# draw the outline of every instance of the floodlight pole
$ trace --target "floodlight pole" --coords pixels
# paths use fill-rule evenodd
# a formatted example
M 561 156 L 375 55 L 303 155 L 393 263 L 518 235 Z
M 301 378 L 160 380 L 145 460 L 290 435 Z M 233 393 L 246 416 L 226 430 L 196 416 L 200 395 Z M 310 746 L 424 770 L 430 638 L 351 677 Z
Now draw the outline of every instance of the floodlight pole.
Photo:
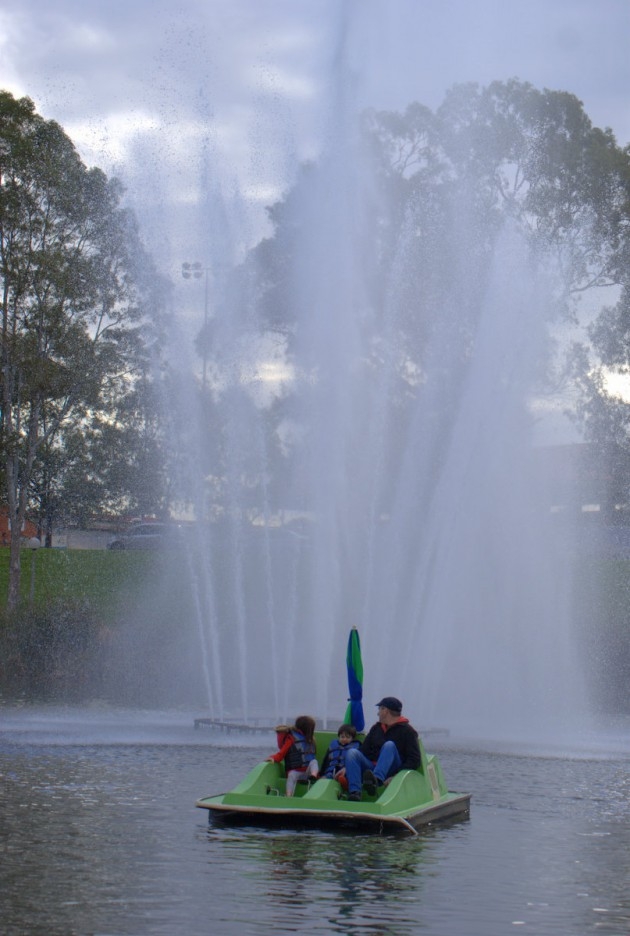
M 186 279 L 200 279 L 205 273 L 204 294 L 203 338 L 202 343 L 202 386 L 204 393 L 207 385 L 207 340 L 208 316 L 209 312 L 208 307 L 208 267 L 203 267 L 201 263 L 197 262 L 186 262 L 182 263 L 182 276 Z

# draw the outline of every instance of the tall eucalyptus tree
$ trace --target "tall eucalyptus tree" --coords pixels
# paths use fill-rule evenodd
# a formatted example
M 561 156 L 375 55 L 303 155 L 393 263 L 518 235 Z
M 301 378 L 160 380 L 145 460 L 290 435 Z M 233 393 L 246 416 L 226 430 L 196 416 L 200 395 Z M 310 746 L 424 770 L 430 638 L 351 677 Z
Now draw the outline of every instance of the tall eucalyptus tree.
M 497 239 L 506 225 L 518 229 L 521 242 L 553 287 L 545 311 L 549 324 L 576 323 L 582 296 L 603 297 L 616 286 L 623 290 L 614 315 L 602 318 L 593 339 L 603 353 L 602 327 L 613 340 L 627 320 L 630 233 L 630 151 L 619 147 L 611 130 L 594 127 L 579 99 L 566 91 L 540 90 L 516 79 L 482 86 L 471 84 L 453 86 L 435 112 L 415 101 L 402 112 L 367 110 L 362 117 L 356 185 L 363 184 L 370 254 L 360 256 L 362 288 L 353 292 L 357 321 L 368 314 L 380 339 L 372 343 L 368 367 L 379 368 L 381 359 L 398 362 L 396 387 L 390 398 L 394 411 L 387 423 L 404 431 L 406 406 L 416 395 L 434 392 L 437 419 L 442 419 L 447 395 L 455 413 L 468 362 L 473 358 L 478 320 L 491 273 Z M 268 328 L 285 336 L 295 372 L 308 372 L 309 361 L 293 359 L 301 328 L 308 326 L 309 316 L 296 314 L 297 245 L 309 235 L 303 228 L 320 222 L 334 155 L 326 152 L 318 162 L 303 167 L 290 191 L 268 210 L 274 233 L 251 251 L 240 273 L 246 303 L 255 304 Z M 564 375 L 550 331 L 547 343 L 541 343 L 538 393 L 553 392 Z M 427 358 L 437 328 L 452 350 L 443 360 L 431 360 L 434 388 L 427 383 Z M 276 406 L 275 422 L 291 415 L 292 393 Z M 308 394 L 314 385 L 304 381 L 293 392 Z M 397 461 L 397 441 L 391 438 L 392 460 Z M 630 370 L 630 356 L 623 354 L 624 366 Z M 369 295 L 372 306 L 367 310 L 364 295 Z M 389 315 L 389 328 L 381 327 Z
M 0 287 L 2 318 L 0 334 L 0 444 L 3 464 L 2 485 L 12 531 L 20 533 L 27 511 L 37 457 L 51 444 L 63 452 L 63 432 L 116 420 L 115 401 L 126 396 L 141 372 L 147 372 L 150 353 L 143 331 L 160 306 L 162 289 L 142 249 L 133 217 L 122 205 L 122 187 L 98 169 L 85 167 L 68 136 L 57 123 L 40 117 L 29 98 L 16 99 L 5 91 L 0 92 Z M 8 608 L 16 608 L 19 598 L 20 566 L 20 538 L 15 534 L 11 539 Z

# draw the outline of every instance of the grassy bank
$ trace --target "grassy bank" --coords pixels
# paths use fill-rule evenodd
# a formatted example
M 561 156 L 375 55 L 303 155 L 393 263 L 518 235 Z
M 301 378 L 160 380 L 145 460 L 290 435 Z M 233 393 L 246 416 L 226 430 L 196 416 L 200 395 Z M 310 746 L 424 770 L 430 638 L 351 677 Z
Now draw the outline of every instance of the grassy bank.
M 171 680 L 178 683 L 168 698 L 182 697 L 186 690 L 199 691 L 187 674 L 200 672 L 199 609 L 212 607 L 228 644 L 234 617 L 230 588 L 221 584 L 230 581 L 228 570 L 215 568 L 212 583 L 207 581 L 208 569 L 203 567 L 200 556 L 183 555 L 180 551 L 39 550 L 22 552 L 21 609 L 13 616 L 6 613 L 9 551 L 4 547 L 0 551 L 0 694 L 31 696 L 35 692 L 62 698 L 78 691 L 85 697 L 137 697 L 145 701 Z M 630 712 L 630 560 L 587 556 L 577 560 L 571 626 L 588 662 L 585 691 L 600 709 L 619 712 Z M 246 570 L 249 596 L 245 614 L 257 614 L 257 596 L 264 593 L 264 583 L 255 581 L 261 574 L 261 563 L 254 558 Z M 30 601 L 34 567 L 34 601 Z
M 194 702 L 200 690 L 193 676 L 188 681 L 180 674 L 199 671 L 195 659 L 199 651 L 193 593 L 188 572 L 188 558 L 177 552 L 155 551 L 57 550 L 40 549 L 33 555 L 28 549 L 22 552 L 21 605 L 17 612 L 10 614 L 6 609 L 9 561 L 9 549 L 0 549 L 0 699 L 51 699 L 59 701 L 98 699 L 134 704 Z M 31 603 L 31 585 L 34 580 L 34 595 Z
M 583 654 L 587 664 L 588 683 L 585 688 L 597 708 L 609 712 L 630 712 L 630 561 L 614 557 L 600 558 L 590 556 L 579 559 L 574 582 L 573 607 L 573 626 L 577 640 L 581 641 Z
M 64 602 L 75 604 L 85 603 L 94 609 L 107 621 L 115 619 L 120 608 L 136 603 L 155 566 L 155 556 L 147 552 L 120 552 L 104 550 L 76 550 L 40 549 L 33 553 L 26 549 L 21 554 L 21 596 L 23 609 L 30 605 L 31 586 L 34 578 L 34 609 L 41 609 Z M 9 548 L 1 548 L 0 553 L 0 608 L 6 607 L 9 570 Z

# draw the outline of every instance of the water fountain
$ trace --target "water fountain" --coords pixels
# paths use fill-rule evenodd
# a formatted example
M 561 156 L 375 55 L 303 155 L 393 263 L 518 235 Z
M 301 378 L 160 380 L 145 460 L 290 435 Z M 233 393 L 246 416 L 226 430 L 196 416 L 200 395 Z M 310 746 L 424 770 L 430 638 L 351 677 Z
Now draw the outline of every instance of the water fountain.
M 487 251 L 463 192 L 438 204 L 411 197 L 397 214 L 356 131 L 349 102 L 338 101 L 319 164 L 287 196 L 277 252 L 258 250 L 244 272 L 229 271 L 243 255 L 210 195 L 193 236 L 203 250 L 184 249 L 169 219 L 163 268 L 178 277 L 183 259 L 199 259 L 210 269 L 212 342 L 206 399 L 200 391 L 202 363 L 193 351 L 190 321 L 173 320 L 171 382 L 165 395 L 182 491 L 200 516 L 181 555 L 158 555 L 140 608 L 121 604 L 119 628 L 102 627 L 103 699 L 137 703 L 131 712 L 103 707 L 3 711 L 3 835 L 6 845 L 1 875 L 5 932 L 207 932 L 210 905 L 215 931 L 313 929 L 313 913 L 337 932 L 373 929 L 375 908 L 396 933 L 498 933 L 520 924 L 539 932 L 585 932 L 598 925 L 626 933 L 630 916 L 626 884 L 619 874 L 630 846 L 627 719 L 609 747 L 563 750 L 583 723 L 584 693 L 572 611 L 571 537 L 549 523 L 546 481 L 531 442 L 540 363 L 546 353 L 548 279 L 509 220 L 493 231 L 493 249 Z M 362 632 L 367 720 L 373 701 L 394 692 L 418 728 L 447 727 L 458 742 L 445 751 L 449 777 L 459 777 L 478 805 L 471 824 L 414 840 L 337 835 L 332 849 L 303 834 L 226 833 L 191 817 L 192 803 L 205 791 L 227 789 L 250 768 L 272 736 L 221 737 L 193 731 L 191 713 L 252 723 L 294 717 L 300 710 L 341 719 L 346 704 L 345 645 L 351 624 Z M 206 56 L 203 37 L 180 11 L 169 11 L 169 32 L 184 35 L 184 54 Z M 158 94 L 171 82 L 183 102 L 183 68 L 159 51 Z M 495 749 L 507 738 L 529 754 L 525 741 L 549 742 L 553 757 L 506 756 Z M 282 291 L 261 296 L 276 257 L 284 262 Z M 459 54 L 448 11 L 445 43 L 435 42 L 435 57 Z M 380 4 L 409 36 L 409 5 Z M 366 25 L 378 4 L 329 4 L 325 12 L 356 7 Z M 234 20 L 247 5 L 265 19 L 264 3 L 225 5 Z M 147 189 L 164 190 L 152 183 L 152 151 L 141 160 Z M 477 36 L 492 20 L 470 5 Z M 221 63 L 205 57 L 203 76 L 219 74 Z M 312 9 L 318 4 L 279 4 L 278 10 Z M 563 42 L 577 20 L 563 17 Z M 169 206 L 164 194 L 152 232 Z M 292 326 L 282 332 L 270 309 Z
M 187 658 L 212 718 L 288 718 L 303 710 L 334 716 L 345 708 L 344 648 L 348 629 L 356 624 L 362 636 L 367 704 L 390 691 L 401 697 L 414 722 L 492 736 L 538 736 L 543 721 L 552 734 L 580 721 L 583 696 L 572 631 L 570 566 L 565 549 L 551 535 L 532 445 L 532 404 L 545 351 L 548 286 L 518 232 L 507 223 L 494 234 L 493 260 L 479 243 L 472 198 L 461 190 L 437 208 L 418 188 L 401 210 L 379 178 L 356 124 L 352 102 L 338 93 L 318 167 L 304 170 L 279 210 L 275 242 L 255 249 L 240 272 L 225 272 L 238 251 L 208 223 L 204 238 L 212 284 L 212 339 L 206 404 L 189 382 L 173 426 L 174 447 L 186 452 L 197 517 L 208 517 L 208 477 L 221 477 L 221 518 L 199 525 L 190 563 L 193 625 Z M 281 379 L 271 395 L 261 394 L 263 368 L 273 352 Z M 335 89 L 352 87 L 340 53 L 335 56 Z M 281 286 L 270 292 L 271 270 L 281 260 Z M 227 217 L 217 201 L 207 214 Z M 156 601 L 167 603 L 168 583 Z
M 423 209 L 412 206 L 392 240 L 390 261 L 379 261 L 373 230 L 375 185 L 354 132 L 343 131 L 318 169 L 297 187 L 286 208 L 293 244 L 281 245 L 289 261 L 290 332 L 274 333 L 286 382 L 276 399 L 251 396 L 262 363 L 245 372 L 249 346 L 270 340 L 263 303 L 225 292 L 214 319 L 211 370 L 213 436 L 196 426 L 179 445 L 195 443 L 192 465 L 223 464 L 222 520 L 200 528 L 195 552 L 203 564 L 191 586 L 209 713 L 213 718 L 289 717 L 302 709 L 325 715 L 342 714 L 345 701 L 344 650 L 348 627 L 357 625 L 363 638 L 367 702 L 395 690 L 417 723 L 507 737 L 565 730 L 582 710 L 571 625 L 570 571 L 566 553 L 550 534 L 531 441 L 533 422 L 530 410 L 545 340 L 545 282 L 533 275 L 524 241 L 507 225 L 497 238 L 493 261 L 480 277 L 471 267 L 465 217 L 453 222 L 461 234 L 445 238 L 455 267 L 441 280 L 438 300 L 408 293 L 417 280 L 416 229 Z M 424 340 L 412 348 L 405 345 L 409 315 L 416 316 Z M 440 264 L 439 249 L 421 260 Z M 205 497 L 199 474 L 198 515 Z M 379 262 L 384 273 L 380 282 L 372 275 Z M 273 472 L 282 471 L 282 495 Z

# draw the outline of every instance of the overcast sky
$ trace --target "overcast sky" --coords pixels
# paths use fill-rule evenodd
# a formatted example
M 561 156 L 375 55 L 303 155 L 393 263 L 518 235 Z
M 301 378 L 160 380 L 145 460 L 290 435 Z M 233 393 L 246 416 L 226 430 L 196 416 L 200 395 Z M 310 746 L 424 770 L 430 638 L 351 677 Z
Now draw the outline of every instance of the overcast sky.
M 229 264 L 265 231 L 265 209 L 288 185 L 299 161 L 318 152 L 340 89 L 351 88 L 358 105 L 400 110 L 415 100 L 435 109 L 453 83 L 519 79 L 538 87 L 571 92 L 581 99 L 594 125 L 612 128 L 620 144 L 630 143 L 630 0 L 178 0 L 0 0 L 0 87 L 31 97 L 42 116 L 57 120 L 75 142 L 85 161 L 123 179 L 146 241 L 157 262 L 178 287 L 179 305 L 198 317 L 199 296 L 179 276 L 184 259 L 215 265 L 218 254 Z
M 121 176 L 160 261 L 173 273 L 182 256 L 190 256 L 201 233 L 199 203 L 221 197 L 233 240 L 247 243 L 258 236 L 263 204 L 269 203 L 287 182 L 298 160 L 317 151 L 338 85 L 340 57 L 354 76 L 353 89 L 359 103 L 384 108 L 402 108 L 415 99 L 435 109 L 453 83 L 518 77 L 540 88 L 567 90 L 579 96 L 594 124 L 612 128 L 621 144 L 630 140 L 630 0 L 327 0 L 38 0 L 0 0 L 0 87 L 32 98 L 42 116 L 58 120 L 76 143 L 86 161 Z

